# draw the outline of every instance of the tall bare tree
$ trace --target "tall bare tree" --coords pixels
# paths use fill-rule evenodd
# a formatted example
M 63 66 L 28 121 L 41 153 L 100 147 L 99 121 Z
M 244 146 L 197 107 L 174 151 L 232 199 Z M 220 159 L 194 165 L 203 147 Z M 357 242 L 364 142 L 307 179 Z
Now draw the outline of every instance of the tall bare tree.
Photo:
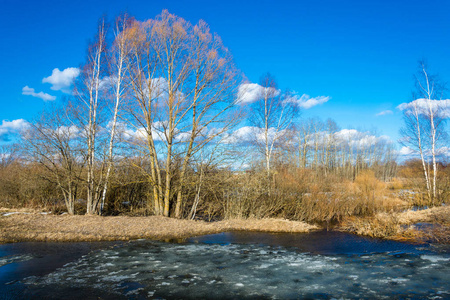
M 114 30 L 114 42 L 109 50 L 108 63 L 108 71 L 109 73 L 107 86 L 110 90 L 113 101 L 112 119 L 109 125 L 110 129 L 109 135 L 110 135 L 106 161 L 107 164 L 106 171 L 103 182 L 103 190 L 101 196 L 100 213 L 102 213 L 104 207 L 111 171 L 113 167 L 113 158 L 114 144 L 116 139 L 119 110 L 124 98 L 126 89 L 124 82 L 124 76 L 126 72 L 127 65 L 126 62 L 130 46 L 127 40 L 127 31 L 132 22 L 127 15 L 123 15 L 116 18 Z
M 404 125 L 400 132 L 402 136 L 400 142 L 404 145 L 416 151 L 419 155 L 421 159 L 427 191 L 429 198 L 435 201 L 437 197 L 437 176 L 438 172 L 437 153 L 437 149 L 444 134 L 443 127 L 445 121 L 445 117 L 442 113 L 443 108 L 442 99 L 444 91 L 444 87 L 439 81 L 436 75 L 431 75 L 424 61 L 419 61 L 419 70 L 415 77 L 415 84 L 416 90 L 413 94 L 413 100 L 404 107 Z M 431 160 L 432 169 L 428 168 L 429 160 Z
M 81 111 L 73 113 L 78 114 L 80 125 L 83 129 L 87 147 L 86 151 L 87 171 L 86 179 L 87 191 L 87 214 L 93 214 L 97 213 L 101 195 L 101 187 L 96 177 L 96 169 L 97 139 L 99 132 L 99 124 L 101 101 L 103 100 L 101 80 L 104 75 L 106 64 L 105 56 L 106 48 L 106 27 L 105 20 L 99 20 L 97 33 L 93 42 L 88 46 L 87 59 L 81 70 L 81 74 L 75 85 L 75 95 L 82 105 L 80 107 Z
M 230 55 L 218 36 L 211 34 L 206 23 L 202 21 L 194 26 L 182 19 L 165 11 L 155 19 L 144 22 L 136 22 L 128 35 L 133 46 L 130 57 L 129 78 L 135 102 L 129 106 L 134 108 L 129 110 L 135 129 L 141 133 L 138 137 L 147 148 L 150 159 L 150 179 L 153 186 L 154 212 L 169 217 L 172 199 L 176 195 L 174 216 L 182 217 L 183 191 L 187 167 L 193 155 L 222 133 L 226 131 L 236 118 L 230 115 L 234 107 L 238 73 L 235 68 Z M 175 173 L 178 181 L 173 181 Z
M 268 73 L 261 78 L 260 83 L 261 88 L 258 96 L 258 100 L 251 104 L 252 111 L 250 121 L 260 132 L 255 137 L 255 142 L 262 151 L 264 155 L 265 163 L 265 167 L 268 180 L 270 177 L 272 155 L 277 144 L 292 126 L 295 115 L 298 109 L 293 102 L 289 101 L 290 97 L 289 93 L 280 91 L 273 76 Z

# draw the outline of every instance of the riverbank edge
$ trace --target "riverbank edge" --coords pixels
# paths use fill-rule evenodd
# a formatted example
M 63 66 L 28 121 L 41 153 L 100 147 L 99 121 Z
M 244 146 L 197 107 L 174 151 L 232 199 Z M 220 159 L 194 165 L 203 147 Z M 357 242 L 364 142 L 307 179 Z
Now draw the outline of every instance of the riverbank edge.
M 166 240 L 175 239 L 182 239 L 197 236 L 232 231 L 247 231 L 297 233 L 305 233 L 322 228 L 302 222 L 279 219 L 246 219 L 226 220 L 215 222 L 209 222 L 193 220 L 185 220 L 156 216 L 139 217 L 119 216 L 109 216 L 103 217 L 97 216 L 77 215 L 73 216 L 67 215 L 54 215 L 35 212 L 20 212 L 0 217 L 0 244 L 20 242 L 81 242 L 104 241 L 124 241 L 140 239 Z
M 410 209 L 402 212 L 381 212 L 372 216 L 362 217 L 357 217 L 353 216 L 345 218 L 338 224 L 335 230 L 346 232 L 358 235 L 391 240 L 418 243 L 429 243 L 450 244 L 450 206 L 442 206 L 418 210 L 414 210 Z
M 167 240 L 180 239 L 203 235 L 232 231 L 284 233 L 305 233 L 317 230 L 324 230 L 319 226 L 308 224 L 304 222 L 281 219 L 239 219 L 210 222 L 194 220 L 185 220 L 155 216 L 140 217 L 130 216 L 108 216 L 104 217 L 81 215 L 55 215 L 31 209 L 11 210 L 0 208 L 0 244 L 20 242 L 82 242 L 105 241 L 126 241 L 140 239 Z M 443 206 L 417 211 L 408 210 L 404 212 L 379 213 L 369 217 L 352 217 L 344 218 L 333 230 L 377 238 L 400 241 L 421 243 L 427 241 L 439 243 L 450 243 L 450 227 L 448 223 L 448 217 L 450 213 L 450 207 Z M 416 225 L 421 223 L 432 224 L 425 230 Z

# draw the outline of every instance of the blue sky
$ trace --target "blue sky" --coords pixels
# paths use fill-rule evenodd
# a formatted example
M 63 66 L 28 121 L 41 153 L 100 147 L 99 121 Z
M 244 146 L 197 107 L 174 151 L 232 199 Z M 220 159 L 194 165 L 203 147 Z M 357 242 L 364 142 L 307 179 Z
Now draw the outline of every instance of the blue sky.
M 83 61 L 88 41 L 94 36 L 98 19 L 103 15 L 112 18 L 125 11 L 141 20 L 152 18 L 165 9 L 193 23 L 203 18 L 221 37 L 224 43 L 232 52 L 237 65 L 251 82 L 257 83 L 262 75 L 268 72 L 274 75 L 282 89 L 289 88 L 300 95 L 306 94 L 312 97 L 329 96 L 330 101 L 302 111 L 302 118 L 317 116 L 323 119 L 332 118 L 343 128 L 354 128 L 366 130 L 376 128 L 379 134 L 387 135 L 397 142 L 399 129 L 402 123 L 401 112 L 396 108 L 399 104 L 412 100 L 413 75 L 417 68 L 417 61 L 423 58 L 427 60 L 431 70 L 439 74 L 444 81 L 450 80 L 450 1 L 414 1 L 288 1 L 284 0 L 272 1 L 170 1 L 166 0 L 138 1 L 91 0 L 87 1 L 34 1 L 0 0 L 0 54 L 2 58 L 0 77 L 1 96 L 0 125 L 0 135 L 6 136 L 7 130 L 14 130 L 14 123 L 8 123 L 18 119 L 30 121 L 42 111 L 45 101 L 37 97 L 39 92 L 54 96 L 58 102 L 64 94 L 54 85 L 43 80 L 51 75 L 54 68 L 61 70 L 72 67 L 78 67 Z M 381 111 L 393 111 L 389 114 L 377 116 Z

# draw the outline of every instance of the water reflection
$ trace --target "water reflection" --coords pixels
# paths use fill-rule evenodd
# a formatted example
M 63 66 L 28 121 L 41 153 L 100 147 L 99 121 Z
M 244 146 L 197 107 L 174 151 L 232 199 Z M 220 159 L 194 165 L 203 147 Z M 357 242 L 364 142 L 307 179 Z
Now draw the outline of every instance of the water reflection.
M 187 242 L 214 244 L 254 244 L 289 247 L 294 247 L 303 252 L 327 255 L 380 253 L 392 251 L 403 251 L 412 253 L 417 252 L 417 245 L 392 241 L 363 237 L 345 233 L 333 231 L 319 231 L 301 234 L 277 233 L 238 232 L 230 232 L 208 235 L 187 239 Z M 423 251 L 428 245 L 422 245 L 419 249 Z

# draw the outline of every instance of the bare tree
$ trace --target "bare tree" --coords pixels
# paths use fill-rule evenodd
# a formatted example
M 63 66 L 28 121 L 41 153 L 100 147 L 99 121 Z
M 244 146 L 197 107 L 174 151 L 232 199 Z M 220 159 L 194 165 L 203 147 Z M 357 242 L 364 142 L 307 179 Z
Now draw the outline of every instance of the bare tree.
M 97 34 L 94 41 L 88 46 L 87 60 L 81 71 L 81 75 L 75 84 L 75 92 L 76 98 L 81 104 L 73 114 L 78 116 L 78 122 L 80 127 L 84 129 L 84 135 L 86 139 L 86 159 L 87 173 L 86 177 L 87 193 L 87 214 L 93 214 L 97 213 L 101 195 L 101 186 L 96 178 L 96 158 L 98 142 L 100 111 L 101 102 L 103 100 L 101 81 L 105 68 L 106 34 L 106 25 L 104 20 L 99 21 Z
M 178 17 L 164 11 L 154 20 L 150 20 L 143 23 L 135 22 L 129 36 L 133 47 L 130 57 L 129 80 L 135 101 L 131 103 L 129 111 L 134 128 L 141 133 L 138 138 L 147 149 L 151 162 L 149 178 L 153 186 L 154 208 L 155 214 L 169 216 L 172 196 L 176 195 L 174 216 L 182 217 L 183 191 L 187 167 L 191 159 L 196 153 L 229 128 L 237 118 L 231 114 L 234 106 L 238 75 L 228 51 L 223 45 L 219 37 L 210 33 L 207 24 L 201 21 L 195 26 Z M 172 181 L 176 174 L 178 182 Z
M 100 213 L 102 213 L 104 206 L 111 172 L 113 165 L 113 153 L 119 114 L 119 109 L 125 93 L 124 76 L 127 66 L 126 61 L 129 50 L 129 44 L 127 40 L 127 32 L 131 21 L 126 14 L 117 18 L 116 19 L 114 32 L 115 38 L 114 42 L 109 52 L 109 70 L 108 84 L 112 92 L 113 106 L 112 119 L 110 125 L 110 136 L 108 148 L 106 172 L 103 184 L 103 190 L 101 196 Z
M 23 135 L 25 153 L 30 161 L 35 161 L 42 165 L 49 175 L 45 179 L 56 184 L 64 196 L 64 200 L 69 214 L 74 214 L 74 205 L 79 190 L 81 174 L 85 163 L 81 148 L 81 132 L 79 128 L 71 124 L 67 117 L 67 109 L 55 108 L 48 112 L 44 112 L 39 120 L 31 124 L 29 129 Z
M 421 159 L 427 191 L 429 198 L 435 201 L 437 197 L 437 176 L 438 172 L 437 155 L 437 148 L 444 134 L 443 129 L 445 118 L 442 114 L 442 103 L 438 100 L 442 99 L 444 88 L 435 75 L 430 75 L 424 61 L 419 61 L 419 70 L 415 78 L 415 82 L 416 90 L 413 94 L 413 100 L 404 107 L 404 125 L 400 131 L 402 137 L 400 143 L 418 153 Z M 429 159 L 431 159 L 432 169 L 428 168 Z
M 252 111 L 250 121 L 259 131 L 255 136 L 255 142 L 262 151 L 264 155 L 265 163 L 265 167 L 268 180 L 270 177 L 272 155 L 277 144 L 292 126 L 294 118 L 297 112 L 297 108 L 294 103 L 290 101 L 290 96 L 288 92 L 282 93 L 278 88 L 276 81 L 270 74 L 266 74 L 261 78 L 260 83 L 261 88 L 258 96 L 258 100 L 251 104 Z
M 7 144 L 3 145 L 0 145 L 0 168 L 5 168 L 16 160 L 18 156 L 18 145 L 14 144 Z

